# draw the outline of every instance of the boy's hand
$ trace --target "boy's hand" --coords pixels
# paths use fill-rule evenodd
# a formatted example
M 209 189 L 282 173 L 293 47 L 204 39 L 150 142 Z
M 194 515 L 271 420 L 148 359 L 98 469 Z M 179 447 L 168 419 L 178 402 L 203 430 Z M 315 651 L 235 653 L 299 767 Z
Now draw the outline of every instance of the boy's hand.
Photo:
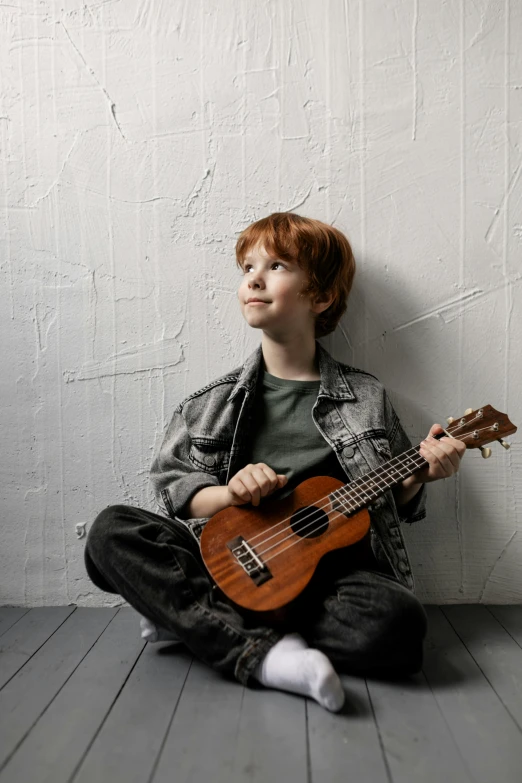
M 411 481 L 426 483 L 441 479 L 448 478 L 459 470 L 460 461 L 466 450 L 465 443 L 461 440 L 445 436 L 439 440 L 432 437 L 444 431 L 440 424 L 433 424 L 427 437 L 420 445 L 420 454 L 430 463 L 411 475 Z
M 259 463 L 255 464 L 249 464 L 236 473 L 228 483 L 229 505 L 234 506 L 238 506 L 251 502 L 253 506 L 258 506 L 262 497 L 269 495 L 274 491 L 283 487 L 287 482 L 287 477 L 283 475 L 274 473 L 276 472 L 264 463 Z

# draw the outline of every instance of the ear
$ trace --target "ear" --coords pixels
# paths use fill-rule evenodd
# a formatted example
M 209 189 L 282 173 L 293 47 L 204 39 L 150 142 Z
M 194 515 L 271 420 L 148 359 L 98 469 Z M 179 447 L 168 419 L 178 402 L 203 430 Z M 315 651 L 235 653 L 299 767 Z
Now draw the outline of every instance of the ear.
M 319 314 L 326 310 L 332 303 L 335 297 L 328 293 L 324 293 L 316 298 L 311 304 L 312 311 L 317 314 Z

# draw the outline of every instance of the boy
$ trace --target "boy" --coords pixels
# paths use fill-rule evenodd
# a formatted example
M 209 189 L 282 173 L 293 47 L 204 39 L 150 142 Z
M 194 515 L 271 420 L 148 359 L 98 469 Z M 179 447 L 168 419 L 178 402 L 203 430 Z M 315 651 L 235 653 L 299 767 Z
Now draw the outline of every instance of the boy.
M 177 406 L 150 475 L 162 515 L 126 506 L 108 507 L 97 517 L 86 540 L 85 561 L 90 578 L 101 589 L 122 595 L 143 617 L 144 638 L 180 639 L 201 661 L 249 686 L 258 684 L 310 696 L 331 712 L 341 710 L 345 696 L 337 671 L 361 675 L 402 676 L 420 671 L 427 624 L 426 612 L 413 593 L 413 579 L 399 523 L 410 523 L 425 517 L 425 483 L 456 473 L 466 446 L 454 438 L 434 439 L 443 428 L 435 423 L 419 449 L 427 464 L 370 505 L 371 532 L 355 545 L 325 555 L 308 586 L 277 619 L 236 607 L 213 583 L 204 567 L 198 542 L 204 523 L 221 509 L 249 504 L 262 507 L 262 499 L 270 495 L 283 498 L 305 479 L 315 475 L 329 475 L 348 482 L 412 447 L 381 384 L 374 376 L 334 360 L 316 339 L 333 331 L 343 313 L 356 268 L 348 238 L 332 226 L 291 213 L 275 213 L 249 226 L 239 237 L 235 254 L 243 276 L 237 294 L 246 323 L 262 332 L 262 343 L 243 365 L 188 396 Z

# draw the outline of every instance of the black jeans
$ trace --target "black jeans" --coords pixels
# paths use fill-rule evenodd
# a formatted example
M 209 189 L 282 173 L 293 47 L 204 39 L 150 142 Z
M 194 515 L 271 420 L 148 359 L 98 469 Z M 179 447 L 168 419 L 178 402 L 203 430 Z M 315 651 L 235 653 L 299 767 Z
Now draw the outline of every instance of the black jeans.
M 358 544 L 323 557 L 310 583 L 292 604 L 289 614 L 282 623 L 266 623 L 264 614 L 244 610 L 232 603 L 212 581 L 203 563 L 198 542 L 186 526 L 176 520 L 131 506 L 117 505 L 105 509 L 95 520 L 89 532 L 84 553 L 87 572 L 94 584 L 104 591 L 120 594 L 132 607 L 158 625 L 175 633 L 195 656 L 226 676 L 234 677 L 245 685 L 255 685 L 252 673 L 272 646 L 288 631 L 298 631 L 309 645 L 324 652 L 337 670 L 361 676 L 405 676 L 420 671 L 423 655 L 423 643 L 427 630 L 427 616 L 423 606 L 411 591 L 398 582 L 390 569 L 387 574 L 376 560 L 360 564 Z

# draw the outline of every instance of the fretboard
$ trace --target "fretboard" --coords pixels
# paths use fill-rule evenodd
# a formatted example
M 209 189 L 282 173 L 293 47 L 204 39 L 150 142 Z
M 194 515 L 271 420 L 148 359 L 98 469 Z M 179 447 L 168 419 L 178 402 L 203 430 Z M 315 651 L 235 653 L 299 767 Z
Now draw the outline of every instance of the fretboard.
M 414 473 L 419 468 L 429 463 L 419 454 L 419 446 L 416 446 L 382 464 L 376 469 L 334 491 L 330 495 L 335 497 L 344 510 L 351 513 L 369 505 L 373 501 L 383 495 L 386 491 Z

